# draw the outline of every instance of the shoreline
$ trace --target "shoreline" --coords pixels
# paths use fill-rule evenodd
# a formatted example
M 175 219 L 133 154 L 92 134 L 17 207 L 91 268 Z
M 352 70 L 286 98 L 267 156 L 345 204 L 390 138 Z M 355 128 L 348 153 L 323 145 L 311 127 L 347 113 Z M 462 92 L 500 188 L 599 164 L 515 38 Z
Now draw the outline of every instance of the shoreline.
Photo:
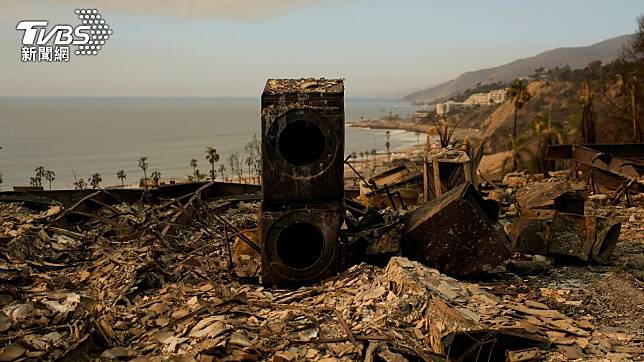
M 394 121 L 380 120 L 372 120 L 368 121 L 359 121 L 348 124 L 349 127 L 359 128 L 374 129 L 397 130 L 402 130 L 412 132 L 427 133 L 434 129 L 434 125 L 420 124 L 415 124 L 408 120 L 398 120 Z

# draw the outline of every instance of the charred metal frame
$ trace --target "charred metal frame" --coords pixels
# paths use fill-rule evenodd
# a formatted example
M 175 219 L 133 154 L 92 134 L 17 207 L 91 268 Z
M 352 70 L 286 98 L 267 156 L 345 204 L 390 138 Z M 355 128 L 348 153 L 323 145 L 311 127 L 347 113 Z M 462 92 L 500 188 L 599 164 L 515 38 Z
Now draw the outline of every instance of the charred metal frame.
M 268 79 L 262 97 L 262 207 L 258 218 L 262 243 L 262 284 L 269 286 L 295 286 L 314 282 L 339 272 L 341 258 L 340 253 L 339 233 L 344 217 L 344 88 L 342 80 L 312 79 Z

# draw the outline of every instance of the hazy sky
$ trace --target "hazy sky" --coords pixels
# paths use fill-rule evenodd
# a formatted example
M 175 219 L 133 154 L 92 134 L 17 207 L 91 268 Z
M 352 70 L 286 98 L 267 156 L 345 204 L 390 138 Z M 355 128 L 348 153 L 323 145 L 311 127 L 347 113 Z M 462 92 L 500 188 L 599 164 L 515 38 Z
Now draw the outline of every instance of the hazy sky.
M 97 0 L 93 1 L 47 0 L 0 0 L 0 96 L 258 96 L 266 78 L 312 76 L 341 77 L 346 79 L 348 95 L 359 96 L 384 94 L 403 89 L 422 87 L 448 80 L 465 71 L 497 65 L 557 47 L 589 45 L 602 40 L 634 31 L 636 17 L 644 12 L 644 2 L 640 0 L 542 0 L 538 1 L 508 0 L 435 1 L 375 0 Z M 115 32 L 100 54 L 94 57 L 72 57 L 67 64 L 20 63 L 20 41 L 23 33 L 15 30 L 17 21 L 46 19 L 52 24 L 79 24 L 73 10 L 77 7 L 98 8 Z

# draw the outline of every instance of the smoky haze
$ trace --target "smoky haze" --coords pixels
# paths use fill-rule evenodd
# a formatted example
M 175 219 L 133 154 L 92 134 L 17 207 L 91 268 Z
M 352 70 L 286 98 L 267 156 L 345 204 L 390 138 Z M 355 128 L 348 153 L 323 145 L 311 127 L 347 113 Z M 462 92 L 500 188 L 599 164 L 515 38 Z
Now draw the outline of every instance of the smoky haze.
M 634 17 L 641 12 L 641 1 L 630 0 L 620 1 L 620 6 L 600 1 L 571 0 L 564 3 L 552 0 L 528 3 L 507 0 L 461 3 L 429 1 L 339 0 L 221 0 L 157 1 L 95 0 L 77 2 L 66 0 L 2 0 L 0 6 L 0 82 L 0 96 L 257 96 L 267 78 L 310 76 L 347 79 L 347 96 L 401 96 L 454 78 L 463 72 L 503 64 L 557 47 L 589 45 L 613 37 L 634 32 Z M 73 12 L 78 6 L 98 8 L 115 32 L 99 55 L 94 57 L 72 57 L 67 64 L 25 64 L 20 61 L 20 41 L 22 33 L 14 29 L 20 20 L 46 19 L 52 24 L 79 24 Z M 595 21 L 600 13 L 603 21 Z

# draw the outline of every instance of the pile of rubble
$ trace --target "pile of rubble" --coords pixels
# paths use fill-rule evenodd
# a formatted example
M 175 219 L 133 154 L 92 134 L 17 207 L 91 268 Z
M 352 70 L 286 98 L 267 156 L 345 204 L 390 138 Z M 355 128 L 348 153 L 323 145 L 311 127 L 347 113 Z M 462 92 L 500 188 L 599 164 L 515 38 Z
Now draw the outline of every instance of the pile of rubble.
M 470 279 L 457 280 L 430 267 L 427 259 L 443 249 L 435 248 L 417 259 L 427 265 L 395 255 L 381 266 L 358 263 L 337 276 L 296 290 L 270 289 L 257 284 L 257 252 L 253 253 L 254 230 L 259 204 L 250 197 L 204 199 L 199 190 L 176 199 L 160 199 L 153 203 L 119 202 L 105 191 L 97 191 L 70 205 L 36 202 L 0 203 L 0 361 L 33 360 L 106 360 L 249 361 L 260 360 L 287 361 L 313 360 L 332 361 L 468 361 L 507 360 L 511 361 L 584 359 L 595 360 L 634 360 L 642 358 L 644 334 L 642 279 L 644 272 L 644 193 L 631 196 L 632 206 L 615 205 L 609 196 L 591 195 L 585 202 L 584 214 L 621 221 L 621 235 L 608 264 L 584 263 L 562 264 L 550 256 L 517 254 L 500 266 L 479 267 L 478 283 Z M 390 254 L 409 255 L 415 229 L 409 221 L 415 211 L 381 210 L 380 228 L 365 231 L 377 240 L 387 239 Z M 493 225 L 483 200 L 470 199 L 467 204 L 453 204 L 451 197 L 475 192 L 466 186 L 419 208 L 419 215 L 447 213 L 445 231 L 459 227 L 458 220 L 450 217 L 450 207 L 471 208 L 474 216 L 486 220 L 483 225 Z M 546 261 L 549 267 L 537 272 L 509 272 L 503 267 L 537 260 Z M 532 209 L 548 210 L 549 203 L 529 200 Z M 436 263 L 436 267 L 457 276 L 449 263 Z M 503 214 L 526 208 L 524 204 L 504 207 Z M 497 229 L 489 230 L 490 243 L 500 242 Z M 526 190 L 508 197 L 525 201 Z M 526 180 L 528 187 L 539 187 L 531 180 Z M 468 252 L 460 244 L 458 253 Z

